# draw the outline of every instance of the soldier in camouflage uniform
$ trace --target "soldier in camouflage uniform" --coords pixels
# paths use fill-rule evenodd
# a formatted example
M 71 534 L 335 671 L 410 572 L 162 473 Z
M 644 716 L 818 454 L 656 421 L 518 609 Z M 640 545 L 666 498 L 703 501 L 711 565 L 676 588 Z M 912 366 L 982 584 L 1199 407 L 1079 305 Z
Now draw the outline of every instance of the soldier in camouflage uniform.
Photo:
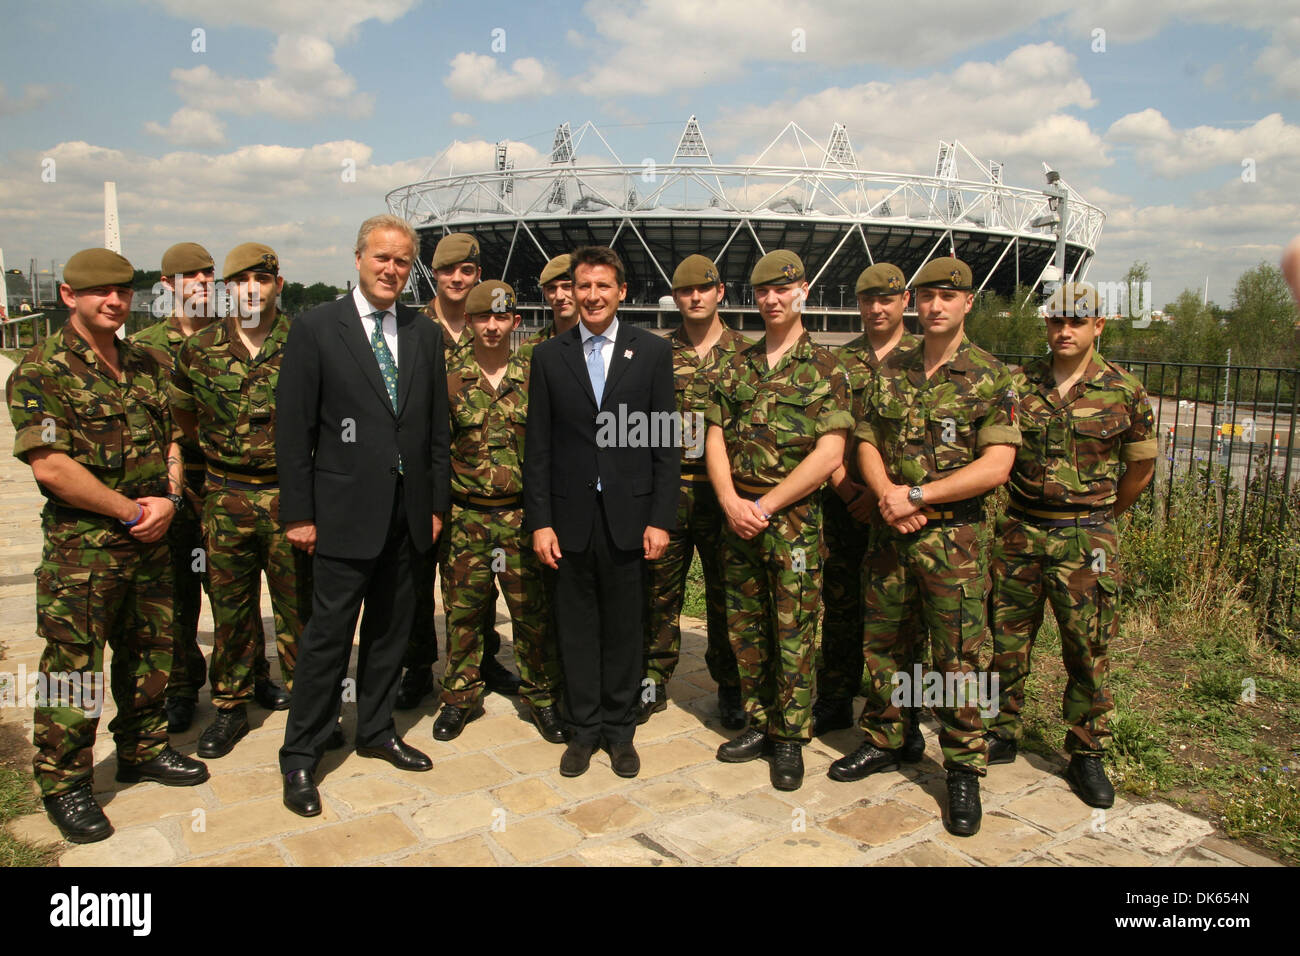
M 447 372 L 460 366 L 473 351 L 473 330 L 467 320 L 465 305 L 468 295 L 481 279 L 480 248 L 476 239 L 468 233 L 452 233 L 441 238 L 434 249 L 432 265 L 437 285 L 435 297 L 424 309 L 424 314 L 441 325 Z M 395 707 L 399 709 L 413 709 L 433 690 L 434 682 L 432 667 L 438 656 L 433 592 L 437 567 L 436 557 L 431 551 L 419 566 L 414 628 L 403 663 L 405 669 L 399 684 Z M 495 659 L 501 642 L 495 628 L 496 584 L 492 582 L 492 603 L 483 618 L 485 652 L 482 674 L 489 690 L 510 695 L 519 694 L 520 680 Z
M 829 350 L 814 345 L 801 323 L 808 288 L 802 263 L 793 252 L 778 250 L 761 258 L 750 277 L 765 326 L 765 338 L 738 352 L 720 371 L 713 401 L 707 412 L 706 456 L 710 478 L 728 523 L 721 547 L 730 640 L 736 655 L 749 729 L 718 749 L 718 760 L 740 763 L 769 754 L 771 785 L 780 790 L 798 790 L 803 778 L 802 744 L 810 739 L 812 682 L 816 646 L 823 547 L 819 487 L 842 462 L 846 434 L 853 425 L 845 371 Z
M 472 348 L 461 364 L 449 372 L 448 385 L 451 432 L 452 506 L 439 554 L 447 632 L 448 657 L 443 677 L 442 709 L 432 731 L 437 740 L 457 738 L 466 723 L 482 714 L 481 700 L 486 690 L 481 672 L 484 650 L 483 616 L 491 610 L 494 576 L 499 579 L 512 619 L 515 651 L 522 681 L 521 693 L 544 740 L 563 744 L 565 736 L 553 693 L 559 669 L 554 647 L 546 642 L 549 611 L 539 562 L 523 529 L 522 466 L 528 395 L 528 364 L 510 353 L 510 335 L 519 321 L 512 287 L 494 279 L 474 287 L 465 303 L 474 335 Z
M 1012 762 L 1023 730 L 1020 719 L 1033 642 L 1042 621 L 1045 601 L 1050 601 L 1058 624 L 1067 679 L 1062 714 L 1069 727 L 1064 747 L 1072 756 L 1066 775 L 1076 793 L 1091 807 L 1110 808 L 1115 797 L 1101 760 L 1112 702 L 1105 684 L 1108 645 L 1118 631 L 1116 608 L 1121 580 L 1115 517 L 1130 507 L 1152 478 L 1157 450 L 1151 406 L 1141 382 L 1094 351 L 1106 320 L 1097 313 L 1096 291 L 1084 284 L 1065 284 L 1048 301 L 1047 335 L 1052 354 L 1029 362 L 1017 377 L 1019 425 L 1023 438 L 1010 479 L 1011 505 L 997 523 L 993 554 L 990 614 L 994 653 L 991 667 L 999 676 L 1000 710 L 988 733 L 989 763 Z
M 205 757 L 224 757 L 249 730 L 245 703 L 255 695 L 257 648 L 264 644 L 260 607 L 260 576 L 265 570 L 272 600 L 282 678 L 291 690 L 298 638 L 311 610 L 311 555 L 291 545 L 279 518 L 279 491 L 275 455 L 275 393 L 289 322 L 277 309 L 276 299 L 283 285 L 276 253 L 264 245 L 246 242 L 228 253 L 223 268 L 223 280 L 235 288 L 233 313 L 186 340 L 175 365 L 170 393 L 178 423 L 205 458 L 207 473 L 202 519 L 214 613 L 214 646 L 210 662 L 212 697 L 218 715 L 199 737 L 198 753 Z M 280 693 L 271 702 L 275 710 L 289 707 L 288 693 Z
M 573 282 L 570 270 L 570 254 L 563 254 L 549 259 L 539 276 L 539 283 L 545 303 L 552 313 L 552 320 L 522 343 L 518 351 L 521 359 L 530 360 L 533 349 L 540 343 L 563 333 L 576 326 L 579 322 L 577 301 L 573 291 Z
M 971 344 L 964 336 L 964 319 L 973 304 L 970 268 L 957 259 L 944 257 L 928 262 L 916 275 L 918 314 L 926 337 L 920 347 L 889 355 L 864 399 L 864 416 L 855 430 L 859 470 L 876 497 L 889 531 L 865 564 L 865 661 L 869 679 L 867 702 L 859 722 L 867 737 L 857 751 L 832 763 L 829 777 L 846 782 L 898 767 L 904 732 L 901 704 L 920 705 L 922 687 L 901 669 L 907 651 L 900 639 L 901 625 L 920 601 L 923 627 L 929 630 L 934 668 L 947 682 L 936 712 L 948 781 L 947 829 L 956 835 L 973 835 L 980 826 L 979 778 L 985 774 L 987 754 L 975 688 L 985 630 L 986 575 L 980 561 L 979 536 L 984 496 L 1006 480 L 1020 437 L 1014 422 L 1015 396 L 1010 373 L 995 357 Z
M 862 570 L 874 524 L 878 538 L 883 527 L 872 491 L 859 479 L 851 437 L 843 466 L 835 472 L 822 492 L 824 532 L 828 554 L 823 571 L 823 635 L 819 651 L 815 700 L 812 711 L 814 736 L 853 726 L 852 699 L 861 693 L 863 672 Z M 890 263 L 877 263 L 862 271 L 854 288 L 865 331 L 836 352 L 846 370 L 853 401 L 855 422 L 863 417 L 863 398 L 884 358 L 894 351 L 915 348 L 921 340 L 904 329 L 902 316 L 911 298 L 902 272 Z M 907 708 L 902 760 L 915 763 L 923 757 L 924 745 L 916 708 Z M 904 622 L 900 641 L 915 647 L 919 606 Z
M 669 532 L 669 543 L 661 559 L 647 561 L 646 685 L 642 692 L 638 723 L 667 706 L 666 687 L 678 662 L 681 640 L 680 617 L 692 552 L 698 552 L 705 582 L 707 636 L 706 665 L 718 688 L 719 718 L 726 729 L 741 729 L 748 723 L 741 702 L 737 663 L 728 638 L 725 599 L 718 553 L 724 520 L 704 462 L 704 415 L 711 401 L 720 366 L 751 341 L 724 325 L 716 310 L 726 291 L 715 263 L 700 254 L 684 258 L 672 275 L 673 296 L 684 321 L 669 337 L 672 348 L 677 411 L 682 423 L 683 458 L 676 528 Z
M 30 465 L 46 502 L 42 515 L 44 546 L 37 578 L 37 632 L 47 643 L 39 665 L 40 694 L 34 714 L 35 776 L 48 814 L 67 840 L 80 843 L 106 839 L 114 831 L 92 794 L 93 750 L 103 696 L 103 656 L 106 643 L 113 651 L 111 686 L 118 713 L 110 726 L 116 743 L 119 781 L 153 780 L 170 785 L 195 785 L 209 778 L 206 766 L 169 748 L 163 700 L 172 660 L 172 580 L 165 534 L 180 504 L 184 470 L 159 366 L 145 350 L 114 335 L 128 315 L 134 269 L 123 257 L 104 248 L 78 251 L 67 262 L 59 295 L 71 311 L 64 328 L 27 352 L 7 382 L 6 397 L 16 434 L 13 456 Z

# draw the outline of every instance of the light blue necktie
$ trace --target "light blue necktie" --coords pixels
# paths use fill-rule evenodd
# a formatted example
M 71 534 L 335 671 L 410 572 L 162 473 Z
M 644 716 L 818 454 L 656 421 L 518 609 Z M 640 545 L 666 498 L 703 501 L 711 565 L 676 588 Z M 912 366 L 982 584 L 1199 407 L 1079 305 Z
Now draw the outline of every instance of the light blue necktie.
M 394 412 L 397 408 L 398 376 L 396 364 L 383 335 L 383 320 L 386 314 L 385 310 L 373 313 L 374 327 L 370 340 Z M 399 452 L 398 470 L 399 474 L 405 473 Z
M 587 361 L 587 368 L 598 408 L 602 400 L 605 377 L 605 370 L 601 349 L 605 340 L 603 335 L 597 334 L 590 337 L 588 341 L 591 347 Z

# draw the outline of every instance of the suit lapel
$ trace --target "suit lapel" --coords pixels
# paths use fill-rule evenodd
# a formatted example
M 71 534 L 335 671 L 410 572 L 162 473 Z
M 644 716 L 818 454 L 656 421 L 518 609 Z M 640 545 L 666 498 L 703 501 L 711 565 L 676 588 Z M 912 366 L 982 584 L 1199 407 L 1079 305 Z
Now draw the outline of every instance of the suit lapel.
M 637 329 L 628 323 L 620 321 L 618 333 L 615 340 L 611 366 L 606 376 L 603 397 L 607 398 L 612 394 L 624 372 L 630 363 L 629 353 L 635 354 L 634 344 L 637 333 Z
M 398 391 L 397 414 L 400 415 L 405 406 L 414 379 L 417 353 L 416 345 L 415 322 L 425 318 L 398 304 L 397 309 Z
M 582 388 L 594 407 L 598 407 L 586 365 L 580 330 L 580 326 L 576 326 L 560 337 L 562 357 L 580 383 Z M 604 391 L 608 393 L 608 382 Z
M 358 365 L 364 377 L 389 411 L 394 412 L 382 377 L 374 351 L 366 337 L 353 297 L 349 296 L 339 312 L 339 331 L 345 345 Z M 399 391 L 401 378 L 399 374 Z

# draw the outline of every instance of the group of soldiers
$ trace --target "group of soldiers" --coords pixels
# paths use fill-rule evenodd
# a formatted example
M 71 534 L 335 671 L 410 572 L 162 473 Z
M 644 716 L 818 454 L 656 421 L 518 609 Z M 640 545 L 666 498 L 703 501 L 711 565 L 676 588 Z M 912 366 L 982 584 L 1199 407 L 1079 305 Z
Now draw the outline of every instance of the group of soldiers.
M 722 762 L 769 759 L 773 787 L 792 791 L 803 784 L 802 746 L 813 736 L 853 726 L 852 699 L 864 695 L 861 747 L 831 764 L 830 778 L 849 782 L 922 759 L 920 664 L 927 662 L 948 681 L 934 709 L 948 781 L 947 829 L 966 836 L 980 828 L 979 782 L 989 764 L 1014 760 L 1033 640 L 1049 599 L 1062 632 L 1069 782 L 1090 806 L 1109 806 L 1114 797 L 1100 760 L 1107 732 L 1106 647 L 1115 632 L 1119 570 L 1115 519 L 1150 481 L 1155 453 L 1151 409 L 1141 385 L 1095 350 L 1104 322 L 1088 287 L 1064 284 L 1049 303 L 1048 355 L 1014 371 L 966 339 L 963 325 L 974 301 L 970 268 L 953 257 L 930 260 L 909 283 L 895 265 L 873 263 L 855 286 L 865 332 L 837 350 L 815 345 L 801 321 L 809 283 L 798 255 L 782 249 L 761 257 L 750 277 L 765 334 L 753 342 L 721 321 L 725 289 L 717 265 L 702 254 L 684 258 L 671 278 L 681 322 L 670 335 L 683 457 L 676 523 L 663 556 L 646 564 L 645 670 L 638 722 L 664 709 L 681 648 L 680 617 L 693 553 L 704 573 L 708 664 L 722 727 L 742 732 L 718 748 Z M 29 351 L 7 384 L 17 457 L 30 464 L 45 497 L 45 549 L 37 577 L 38 630 L 48 643 L 40 668 L 47 675 L 100 672 L 104 646 L 112 645 L 118 780 L 193 786 L 209 778 L 205 764 L 171 750 L 167 735 L 188 729 L 206 676 L 217 715 L 197 741 L 201 758 L 227 755 L 248 730 L 247 704 L 286 709 L 292 692 L 296 641 L 311 610 L 311 554 L 291 545 L 278 518 L 274 395 L 289 321 L 276 307 L 283 281 L 275 251 L 253 242 L 231 250 L 220 273 L 230 301 L 217 308 L 213 257 L 187 242 L 166 251 L 161 264 L 173 314 L 124 342 L 113 337 L 129 310 L 132 265 L 109 250 L 83 250 L 67 262 L 61 294 L 72 315 L 62 331 Z M 572 330 L 580 319 L 567 254 L 549 260 L 538 279 L 552 321 L 515 350 L 510 341 L 520 321 L 514 289 L 482 277 L 477 240 L 460 232 L 442 237 L 431 258 L 438 289 L 425 314 L 441 325 L 448 373 L 452 506 L 434 555 L 417 571 L 419 602 L 396 706 L 416 707 L 435 686 L 434 576 L 441 577 L 447 652 L 434 738 L 451 741 L 480 713 L 486 692 L 519 693 L 543 740 L 565 742 L 563 668 L 557 653 L 550 574 L 534 553 L 524 524 L 523 481 L 530 356 L 537 343 Z M 49 815 L 69 840 L 89 843 L 113 832 L 91 792 L 92 749 L 97 721 L 73 700 L 49 699 L 35 709 L 36 777 Z M 259 612 L 261 573 L 270 585 L 283 688 L 271 682 Z M 1010 506 L 995 528 L 991 569 L 980 555 L 985 496 L 1009 480 Z M 503 594 L 511 618 L 518 678 L 496 660 L 495 603 Z M 196 641 L 201 587 L 208 591 L 216 630 L 207 668 Z M 996 718 L 981 714 L 975 676 L 997 677 Z M 922 336 L 906 333 L 902 319 L 914 293 Z M 992 628 L 993 660 L 984 668 L 979 655 Z

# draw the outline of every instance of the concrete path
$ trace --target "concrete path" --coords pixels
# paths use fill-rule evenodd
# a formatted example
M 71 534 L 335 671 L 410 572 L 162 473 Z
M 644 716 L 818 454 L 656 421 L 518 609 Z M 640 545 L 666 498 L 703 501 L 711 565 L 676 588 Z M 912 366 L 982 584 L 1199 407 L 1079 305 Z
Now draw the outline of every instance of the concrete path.
M 858 745 L 858 732 L 846 729 L 813 742 L 805 751 L 806 777 L 802 790 L 783 794 L 769 787 L 767 763 L 721 764 L 713 754 L 728 734 L 719 728 L 715 691 L 704 665 L 703 621 L 684 619 L 684 658 L 669 688 L 669 707 L 637 731 L 642 774 L 629 782 L 612 774 L 607 755 L 597 754 L 587 775 L 568 780 L 557 773 L 563 747 L 543 742 L 512 700 L 489 694 L 485 714 L 450 744 L 432 740 L 433 706 L 397 715 L 399 733 L 435 760 L 430 773 L 401 773 L 382 761 L 361 759 L 350 748 L 326 756 L 319 779 L 325 806 L 322 816 L 306 821 L 283 808 L 276 759 L 287 715 L 249 708 L 254 729 L 228 757 L 208 762 L 213 777 L 197 788 L 115 784 L 114 745 L 105 728 L 116 708 L 107 702 L 96 747 L 95 789 L 117 831 L 107 842 L 78 847 L 61 842 L 42 812 L 12 821 L 10 831 L 31 842 L 60 844 L 60 864 L 97 866 L 244 865 L 740 864 L 745 865 L 1276 865 L 1263 856 L 1218 836 L 1208 822 L 1161 802 L 1133 803 L 1122 797 L 1105 813 L 1083 806 L 1059 775 L 1064 765 L 1033 756 L 991 770 L 982 788 L 984 821 L 978 836 L 962 840 L 946 833 L 940 820 L 945 791 L 934 723 L 926 724 L 927 755 L 923 763 L 852 784 L 834 783 L 824 775 L 830 762 Z M 7 413 L 0 420 L 0 673 L 35 672 L 44 643 L 35 638 L 34 570 L 40 555 L 39 495 L 28 469 L 11 457 L 13 433 Z M 179 750 L 193 755 L 198 733 L 214 716 L 205 690 L 194 728 L 172 741 Z M 31 740 L 31 710 L 0 707 L 0 722 Z M 200 639 L 210 651 L 212 619 L 205 604 Z M 344 722 L 350 740 L 356 709 L 345 703 Z M 264 626 L 271 633 L 270 604 L 263 598 Z M 12 364 L 0 357 L 0 380 L 6 379 Z

